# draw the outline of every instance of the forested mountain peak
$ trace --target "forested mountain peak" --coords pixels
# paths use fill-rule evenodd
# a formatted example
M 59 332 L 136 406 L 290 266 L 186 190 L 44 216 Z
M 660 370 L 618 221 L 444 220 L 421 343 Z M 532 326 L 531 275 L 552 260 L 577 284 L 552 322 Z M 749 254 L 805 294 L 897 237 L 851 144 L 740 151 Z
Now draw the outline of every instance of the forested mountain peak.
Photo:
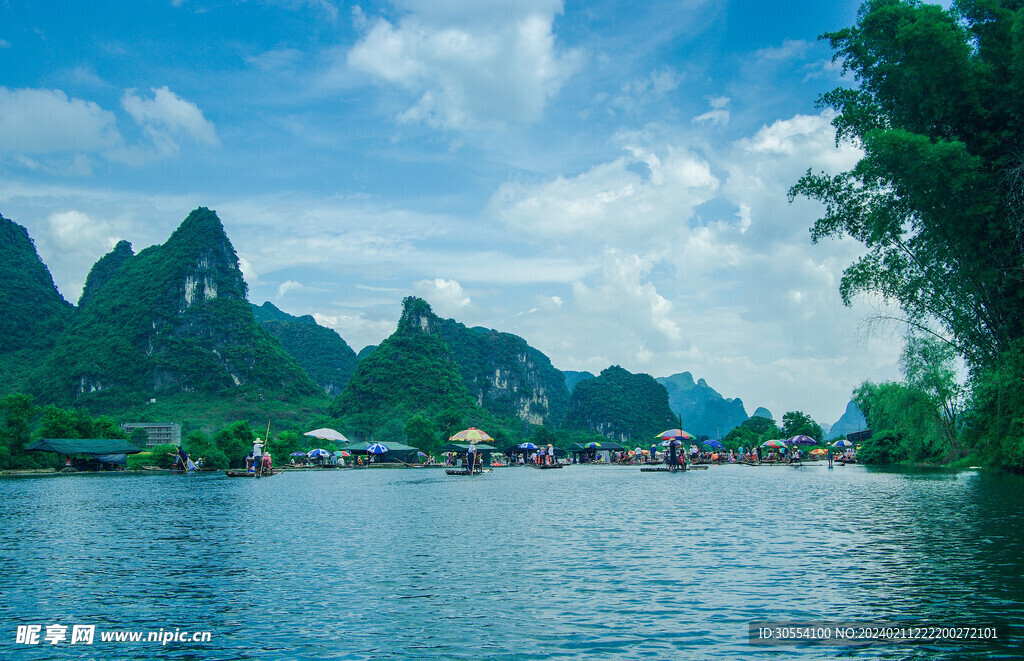
M 192 212 L 164 244 L 146 248 L 107 274 L 107 281 L 93 292 L 38 373 L 33 389 L 42 399 L 65 403 L 73 401 L 126 404 L 148 399 L 159 392 L 195 392 L 212 394 L 240 387 L 268 394 L 313 394 L 318 389 L 299 367 L 255 322 L 236 254 L 215 213 L 202 207 Z
M 589 429 L 621 442 L 637 442 L 646 441 L 661 431 L 678 425 L 675 414 L 670 410 L 667 390 L 648 374 L 633 374 L 619 366 L 612 366 L 602 371 L 599 376 L 578 383 L 573 391 L 564 425 L 568 429 Z
M 429 304 L 425 300 L 412 296 L 403 299 L 403 308 L 396 332 L 404 333 L 411 332 L 421 332 L 429 335 L 437 333 L 437 323 L 439 319 L 433 312 Z
M 265 330 L 278 339 L 284 349 L 328 395 L 334 397 L 343 392 L 354 371 L 358 360 L 354 351 L 335 330 L 319 325 L 311 315 L 297 317 L 282 311 L 268 301 L 261 306 L 251 305 L 255 318 Z
M 52 345 L 59 333 L 73 313 L 73 307 L 59 294 L 49 270 L 40 258 L 26 228 L 0 215 L 0 311 L 0 353 L 24 349 L 45 349 Z
M 89 273 L 78 303 L 79 307 L 86 305 L 90 299 L 94 297 L 97 291 L 110 280 L 114 273 L 129 260 L 135 256 L 131 243 L 125 240 L 120 240 L 113 249 L 94 264 Z

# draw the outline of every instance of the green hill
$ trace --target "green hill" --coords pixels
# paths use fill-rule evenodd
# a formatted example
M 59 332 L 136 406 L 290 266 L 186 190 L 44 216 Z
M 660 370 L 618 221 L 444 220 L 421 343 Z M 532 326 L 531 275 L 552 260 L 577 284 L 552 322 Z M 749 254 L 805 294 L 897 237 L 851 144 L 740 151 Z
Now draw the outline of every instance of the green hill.
M 568 407 L 569 397 L 564 375 L 552 365 L 549 358 L 518 336 L 480 327 L 469 328 L 458 322 L 448 319 L 436 319 L 436 324 L 441 337 L 451 350 L 470 395 L 485 409 L 498 416 L 518 418 L 530 424 L 556 426 L 560 423 Z
M 707 436 L 713 438 L 720 438 L 749 418 L 740 399 L 727 399 L 709 386 L 703 378 L 695 382 L 689 371 L 666 377 L 655 379 L 665 387 L 668 393 L 670 407 L 682 420 L 683 428 L 693 434 Z
M 355 353 L 336 331 L 319 325 L 311 315 L 295 317 L 280 310 L 266 301 L 262 306 L 253 306 L 254 315 L 262 327 L 278 340 L 285 350 L 324 391 L 329 396 L 337 396 L 343 391 L 351 378 L 358 361 Z
M 0 395 L 17 390 L 31 371 L 44 359 L 74 315 L 74 307 L 60 295 L 47 268 L 40 258 L 26 229 L 10 220 L 0 216 L 0 314 L 0 372 L 4 375 L 0 382 Z
M 652 377 L 646 374 L 633 374 L 618 366 L 613 366 L 606 369 L 597 377 L 578 383 L 572 393 L 569 409 L 563 424 L 563 428 L 592 430 L 606 437 L 622 442 L 644 442 L 665 429 L 676 427 L 678 422 L 668 403 L 668 394 L 665 388 Z
M 403 312 L 395 332 L 379 344 L 375 350 L 360 361 L 344 392 L 331 405 L 331 414 L 346 421 L 348 430 L 368 438 L 380 433 L 385 426 L 404 427 L 407 420 L 418 413 L 436 420 L 449 410 L 463 419 L 483 413 L 470 396 L 450 350 L 438 332 L 437 319 L 426 302 L 413 296 L 403 300 Z
M 82 293 L 79 299 L 78 306 L 83 307 L 95 296 L 99 289 L 109 281 L 120 267 L 135 256 L 130 243 L 122 239 L 111 252 L 105 255 L 93 265 L 89 273 Z
M 587 371 L 563 371 L 566 387 L 570 394 L 574 390 L 576 385 L 583 381 L 595 378 L 595 375 Z
M 255 322 L 235 251 L 215 213 L 202 207 L 193 211 L 163 245 L 152 246 L 127 259 L 114 269 L 100 268 L 102 286 L 90 288 L 86 306 L 82 307 L 34 378 L 31 388 L 37 399 L 65 405 L 73 403 L 104 411 L 121 409 L 158 396 L 182 393 L 260 400 L 308 396 L 319 390 L 283 348 Z

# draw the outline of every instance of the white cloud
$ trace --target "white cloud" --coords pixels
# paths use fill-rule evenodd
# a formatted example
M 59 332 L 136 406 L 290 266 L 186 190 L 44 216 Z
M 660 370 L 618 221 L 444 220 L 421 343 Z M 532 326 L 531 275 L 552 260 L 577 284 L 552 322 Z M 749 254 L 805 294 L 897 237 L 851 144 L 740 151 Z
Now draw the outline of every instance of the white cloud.
M 277 292 L 277 299 L 279 300 L 285 297 L 289 292 L 296 291 L 303 291 L 307 288 L 302 284 L 293 280 L 288 280 L 279 285 Z
M 764 60 L 774 60 L 781 61 L 801 58 L 808 49 L 812 46 L 811 42 L 800 40 L 786 39 L 781 46 L 763 48 L 755 51 L 754 56 L 759 59 Z
M 35 154 L 102 151 L 116 146 L 121 140 L 114 115 L 93 102 L 68 97 L 61 90 L 35 89 L 11 90 L 0 86 L 0 152 L 21 152 Z
M 137 95 L 134 89 L 127 89 L 121 99 L 121 106 L 143 129 L 160 153 L 166 155 L 177 154 L 179 147 L 178 142 L 181 136 L 185 136 L 199 143 L 210 145 L 219 144 L 214 125 L 204 117 L 202 112 L 196 105 L 181 98 L 165 86 L 151 89 L 154 95 L 152 99 L 143 98 Z
M 576 71 L 581 61 L 577 52 L 558 52 L 552 30 L 554 17 L 561 12 L 561 2 L 490 3 L 467 0 L 463 2 L 404 2 L 408 13 L 395 23 L 381 18 L 373 23 L 359 42 L 347 54 L 347 66 L 381 82 L 403 88 L 417 100 L 397 117 L 402 121 L 427 124 L 441 129 L 489 129 L 510 122 L 531 122 L 540 117 L 549 99 L 558 93 L 566 79 Z
M 624 148 L 630 155 L 594 167 L 574 177 L 561 177 L 539 184 L 507 182 L 501 185 L 488 204 L 490 212 L 515 231 L 533 239 L 577 242 L 590 246 L 610 243 L 620 246 L 641 246 L 665 242 L 661 232 L 686 223 L 693 215 L 696 207 L 712 198 L 719 185 L 707 162 L 693 153 L 667 145 L 652 149 L 641 142 L 629 141 Z
M 457 316 L 473 303 L 472 301 L 463 289 L 459 282 L 442 278 L 433 278 L 419 281 L 415 283 L 413 289 L 416 294 L 430 303 L 435 312 L 441 316 Z
M 693 123 L 707 123 L 713 125 L 724 125 L 728 124 L 730 117 L 730 112 L 728 108 L 731 99 L 727 97 L 717 97 L 709 99 L 709 104 L 712 109 L 692 119 Z

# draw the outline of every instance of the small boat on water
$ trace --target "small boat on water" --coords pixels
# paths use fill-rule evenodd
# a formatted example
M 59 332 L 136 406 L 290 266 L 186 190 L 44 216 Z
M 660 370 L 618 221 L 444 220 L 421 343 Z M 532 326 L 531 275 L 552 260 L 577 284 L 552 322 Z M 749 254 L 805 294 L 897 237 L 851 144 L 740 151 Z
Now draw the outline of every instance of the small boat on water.
M 560 469 L 564 467 L 564 464 L 530 464 L 533 468 L 540 469 Z
M 485 468 L 481 469 L 478 469 L 472 472 L 467 469 L 446 469 L 445 471 L 447 475 L 463 476 L 478 475 L 492 472 L 493 469 L 489 468 Z
M 255 472 L 238 469 L 234 470 L 226 470 L 224 471 L 227 477 L 246 477 L 250 478 L 259 477 L 271 477 L 284 472 L 284 468 L 275 468 L 258 476 Z

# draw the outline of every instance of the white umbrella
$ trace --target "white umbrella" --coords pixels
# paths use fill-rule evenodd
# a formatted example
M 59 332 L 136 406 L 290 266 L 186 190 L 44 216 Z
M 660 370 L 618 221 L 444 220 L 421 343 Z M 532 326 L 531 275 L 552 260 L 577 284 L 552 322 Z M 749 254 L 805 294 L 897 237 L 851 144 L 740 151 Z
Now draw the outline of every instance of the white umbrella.
M 320 428 L 305 433 L 304 435 L 325 440 L 338 441 L 348 443 L 349 441 L 344 435 L 337 431 L 329 428 Z

